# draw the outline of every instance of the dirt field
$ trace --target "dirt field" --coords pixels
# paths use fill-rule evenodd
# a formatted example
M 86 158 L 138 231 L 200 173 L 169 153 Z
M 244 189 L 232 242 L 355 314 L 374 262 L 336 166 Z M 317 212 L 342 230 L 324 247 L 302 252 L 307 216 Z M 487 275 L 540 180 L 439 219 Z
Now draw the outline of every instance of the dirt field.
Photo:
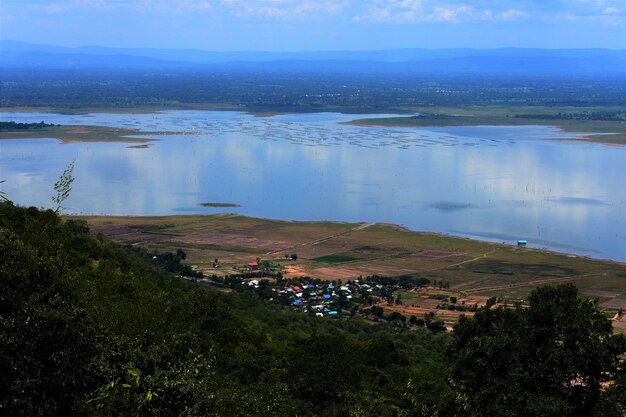
M 328 280 L 346 280 L 374 274 L 389 276 L 409 275 L 447 282 L 452 290 L 467 297 L 499 297 L 509 302 L 525 299 L 533 288 L 540 285 L 573 282 L 580 288 L 583 296 L 599 298 L 604 309 L 613 310 L 626 307 L 626 265 L 571 256 L 426 233 L 410 232 L 394 225 L 363 223 L 357 224 L 333 222 L 299 222 L 259 219 L 230 214 L 155 217 L 84 217 L 94 233 L 101 233 L 120 243 L 136 245 L 160 251 L 174 251 L 179 247 L 188 253 L 187 261 L 206 273 L 223 275 L 234 273 L 246 264 L 259 258 L 272 261 L 287 277 L 306 276 Z M 320 262 L 312 259 L 321 257 L 325 259 L 350 259 L 344 262 Z M 215 258 L 219 259 L 221 267 L 215 270 L 212 265 Z M 284 256 L 298 254 L 297 261 L 289 261 Z M 404 308 L 422 308 L 405 304 Z

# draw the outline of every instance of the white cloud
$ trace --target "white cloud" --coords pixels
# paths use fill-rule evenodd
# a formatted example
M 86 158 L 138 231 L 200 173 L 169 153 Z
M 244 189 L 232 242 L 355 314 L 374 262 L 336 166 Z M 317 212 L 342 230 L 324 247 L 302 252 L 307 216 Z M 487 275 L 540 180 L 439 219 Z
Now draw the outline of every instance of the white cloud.
M 350 6 L 350 1 L 346 0 L 332 1 L 334 0 L 222 0 L 219 4 L 219 8 L 223 11 L 241 17 L 281 18 L 306 16 L 309 17 L 316 17 L 322 15 L 332 15 L 337 14 Z
M 189 1 L 191 2 L 187 2 L 187 7 L 192 10 L 205 11 L 213 9 L 209 1 Z
M 331 15 L 339 13 L 351 5 L 350 0 L 197 0 L 64 0 L 32 3 L 27 7 L 32 10 L 38 10 L 48 13 L 57 14 L 77 10 L 105 10 L 122 9 L 138 11 L 144 13 L 166 14 L 171 13 L 179 14 L 187 12 L 212 12 L 243 17 L 278 18 L 282 17 L 307 15 L 313 17 L 317 15 Z
M 52 14 L 63 13 L 76 10 L 95 10 L 100 11 L 111 10 L 125 6 L 127 2 L 124 0 L 108 0 L 110 1 L 102 0 L 74 0 L 68 1 L 45 2 L 42 4 L 35 3 L 27 5 L 30 10 L 40 10 Z
M 353 16 L 352 20 L 357 21 L 388 22 L 411 22 L 417 20 L 420 16 L 421 9 L 424 0 L 372 0 L 363 3 L 367 6 L 362 5 L 360 13 Z
M 497 16 L 497 18 L 504 20 L 510 20 L 521 19 L 529 17 L 529 13 L 528 12 L 516 9 L 511 9 L 500 12 Z
M 257 20 L 298 21 L 327 19 L 333 17 L 347 22 L 350 18 L 354 21 L 409 24 L 423 22 L 437 22 L 451 24 L 472 21 L 517 21 L 531 18 L 539 22 L 560 21 L 590 21 L 610 25 L 624 24 L 624 17 L 626 0 L 423 0 L 51 0 L 47 1 L 33 0 L 0 0 L 0 3 L 24 7 L 30 10 L 37 10 L 49 14 L 60 14 L 73 11 L 110 11 L 117 10 L 147 14 L 163 15 L 206 14 L 216 18 L 237 18 L 252 21 Z
M 448 7 L 444 7 L 434 6 L 432 13 L 426 16 L 426 20 L 430 20 L 443 22 L 458 23 L 459 21 L 459 10 L 454 8 Z
M 601 12 L 606 15 L 612 15 L 619 14 L 623 11 L 615 7 L 609 6 L 611 7 L 607 7 Z
M 626 16 L 617 14 L 577 14 L 568 12 L 545 19 L 548 21 L 561 21 L 603 25 L 603 26 L 626 27 Z
M 124 4 L 120 4 L 120 7 L 145 13 L 166 14 L 174 14 L 179 15 L 187 13 L 201 13 L 211 11 L 214 9 L 214 2 L 210 0 L 142 0 L 133 2 L 131 1 L 123 0 Z
M 626 27 L 626 16 L 614 15 L 599 15 L 597 16 L 589 16 L 589 20 L 596 23 L 607 26 L 616 26 Z
M 530 13 L 517 9 L 507 9 L 500 11 L 495 11 L 490 8 L 480 7 L 453 0 L 446 2 L 431 0 L 370 0 L 370 7 L 366 8 L 366 12 L 352 17 L 356 21 L 387 22 L 396 23 L 425 22 L 429 21 L 434 22 L 458 23 L 464 21 L 493 20 L 514 20 L 528 17 Z

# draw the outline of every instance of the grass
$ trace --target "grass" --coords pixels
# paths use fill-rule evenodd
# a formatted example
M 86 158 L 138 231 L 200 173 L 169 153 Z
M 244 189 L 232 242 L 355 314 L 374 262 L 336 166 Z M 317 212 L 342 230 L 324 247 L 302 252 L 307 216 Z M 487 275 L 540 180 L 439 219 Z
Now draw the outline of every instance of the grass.
M 509 305 L 527 299 L 533 289 L 540 285 L 572 282 L 579 287 L 581 296 L 610 293 L 608 297 L 600 298 L 600 306 L 612 317 L 617 309 L 601 304 L 612 299 L 626 299 L 626 264 L 585 258 L 538 250 L 524 249 L 505 245 L 428 233 L 413 232 L 394 225 L 376 224 L 365 227 L 357 223 L 327 222 L 301 222 L 255 218 L 225 213 L 220 214 L 147 217 L 117 217 L 101 216 L 79 217 L 87 221 L 94 233 L 102 233 L 121 243 L 130 243 L 161 252 L 183 249 L 187 254 L 186 261 L 208 274 L 226 275 L 239 273 L 242 266 L 259 258 L 271 261 L 285 277 L 307 276 L 329 280 L 348 280 L 375 274 L 387 276 L 408 276 L 450 283 L 445 293 L 456 294 L 459 299 L 483 301 L 492 296 L 503 298 Z M 423 309 L 434 309 L 439 302 L 434 299 L 421 299 L 417 292 L 401 291 L 404 306 L 417 305 Z M 286 261 L 283 256 L 298 253 L 298 261 Z M 221 267 L 217 270 L 211 266 L 214 259 L 219 259 Z M 454 322 L 459 315 L 447 315 L 445 321 Z M 440 293 L 433 289 L 425 289 L 429 293 Z
M 298 261 L 279 264 L 289 268 L 286 276 L 306 275 L 327 280 L 341 279 L 345 281 L 366 275 L 407 276 L 449 282 L 451 290 L 476 296 L 502 296 L 508 301 L 526 299 L 533 288 L 542 285 L 572 282 L 582 291 L 611 291 L 621 298 L 626 298 L 626 264 L 618 263 L 531 249 L 519 249 L 514 246 L 485 242 L 428 233 L 413 232 L 391 225 L 377 224 L 359 229 L 360 224 L 335 222 L 302 222 L 262 219 L 230 214 L 147 217 L 84 217 L 94 232 L 101 232 L 122 243 L 130 243 L 172 252 L 181 247 L 188 252 L 188 262 L 206 269 L 206 273 L 231 274 L 238 267 L 257 258 L 279 260 L 295 252 L 298 256 Z M 218 271 L 209 267 L 216 257 L 222 266 Z
M 626 327 L 621 326 L 617 327 L 614 326 L 613 329 L 613 334 L 622 334 L 626 336 Z M 621 356 L 624 357 L 626 360 L 626 354 L 624 355 Z
M 115 128 L 99 126 L 79 126 L 63 125 L 39 129 L 19 130 L 12 131 L 4 130 L 0 131 L 0 139 L 20 139 L 43 138 L 53 138 L 65 143 L 80 142 L 117 142 L 134 143 L 145 144 L 156 139 L 128 137 L 132 135 L 142 135 L 146 134 L 133 129 L 123 128 Z
M 145 148 L 149 147 L 149 143 L 157 140 L 154 136 L 180 134 L 199 134 L 202 132 L 172 132 L 164 131 L 148 132 L 127 128 L 117 128 L 101 126 L 61 125 L 38 129 L 16 130 L 4 130 L 0 131 L 0 139 L 22 139 L 45 138 L 51 138 L 59 140 L 64 143 L 83 142 L 120 142 L 138 144 L 134 146 L 128 146 L 131 148 Z
M 362 259 L 353 256 L 343 255 L 325 255 L 327 256 L 323 256 L 311 259 L 313 261 L 314 261 L 327 264 L 349 262 L 358 260 Z

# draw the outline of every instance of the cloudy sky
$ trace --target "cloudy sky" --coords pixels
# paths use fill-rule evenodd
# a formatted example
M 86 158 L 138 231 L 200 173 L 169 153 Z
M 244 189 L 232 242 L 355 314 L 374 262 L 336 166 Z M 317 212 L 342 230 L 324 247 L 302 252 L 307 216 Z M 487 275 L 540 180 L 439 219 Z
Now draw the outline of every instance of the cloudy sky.
M 587 47 L 626 48 L 626 0 L 74 0 L 0 0 L 0 38 L 68 46 L 93 45 L 145 47 L 194 48 L 209 50 L 263 50 L 280 51 L 471 47 L 475 48 L 518 47 L 569 48 Z

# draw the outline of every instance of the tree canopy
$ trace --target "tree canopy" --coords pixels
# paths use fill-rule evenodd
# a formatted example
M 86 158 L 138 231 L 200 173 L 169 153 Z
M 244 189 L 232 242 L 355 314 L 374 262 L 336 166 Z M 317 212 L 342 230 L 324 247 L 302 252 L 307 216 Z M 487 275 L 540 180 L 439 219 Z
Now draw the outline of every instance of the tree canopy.
M 98 235 L 92 235 L 84 222 L 62 219 L 52 210 L 17 207 L 8 202 L 0 203 L 0 415 L 23 416 L 153 416 L 295 416 L 407 416 L 411 406 L 403 396 L 407 382 L 444 359 L 442 353 L 448 335 L 434 336 L 425 331 L 413 332 L 390 326 L 374 326 L 358 321 L 326 320 L 270 305 L 248 293 L 227 293 L 175 277 L 169 270 L 170 259 L 183 259 L 183 252 L 158 255 L 166 261 L 157 262 L 140 251 L 124 248 Z
M 568 284 L 555 287 L 541 287 L 532 292 L 528 307 L 483 309 L 472 318 L 462 318 L 454 328 L 454 341 L 448 353 L 452 362 L 451 379 L 453 388 L 458 392 L 460 403 L 470 416 L 561 416 L 623 416 L 625 404 L 614 401 L 618 392 L 625 394 L 623 383 L 624 363 L 619 359 L 626 349 L 626 337 L 612 334 L 611 321 L 598 309 L 597 301 L 580 299 L 574 285 Z

